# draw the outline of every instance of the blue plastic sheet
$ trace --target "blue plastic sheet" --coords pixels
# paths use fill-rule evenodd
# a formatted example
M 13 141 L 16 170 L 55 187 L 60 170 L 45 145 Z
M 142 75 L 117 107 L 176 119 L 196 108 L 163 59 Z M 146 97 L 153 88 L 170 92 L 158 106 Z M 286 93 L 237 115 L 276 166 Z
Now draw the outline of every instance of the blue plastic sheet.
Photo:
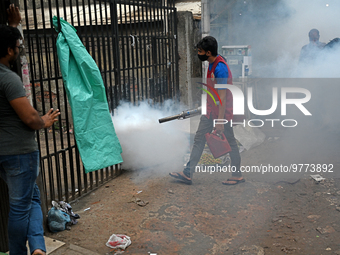
M 76 33 L 76 29 L 64 20 L 60 18 L 61 30 L 59 29 L 57 17 L 53 17 L 53 25 L 59 33 L 56 44 L 60 67 L 68 99 L 71 107 L 74 127 L 74 131 L 78 148 L 85 168 L 86 173 L 97 170 L 123 162 L 121 155 L 122 149 L 116 134 L 109 111 L 106 97 L 104 84 L 99 70 L 95 62 L 84 46 Z

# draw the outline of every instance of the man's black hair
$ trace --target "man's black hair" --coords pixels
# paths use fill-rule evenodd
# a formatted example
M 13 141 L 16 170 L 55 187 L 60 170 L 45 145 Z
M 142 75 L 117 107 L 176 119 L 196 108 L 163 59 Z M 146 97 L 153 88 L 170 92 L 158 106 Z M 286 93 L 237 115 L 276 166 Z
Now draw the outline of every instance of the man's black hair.
M 319 39 L 320 35 L 319 36 L 319 31 L 316 29 L 312 29 L 310 30 L 308 35 L 310 40 L 317 39 Z
M 0 39 L 1 37 L 0 44 L 0 58 L 6 57 L 8 53 L 8 48 L 10 48 L 15 49 L 17 41 L 17 40 L 21 38 L 21 34 L 18 29 L 10 26 L 1 26 L 0 29 Z
M 211 36 L 206 36 L 197 43 L 197 47 L 198 49 L 202 49 L 207 52 L 208 51 L 210 51 L 212 55 L 213 56 L 217 56 L 218 44 L 215 38 Z

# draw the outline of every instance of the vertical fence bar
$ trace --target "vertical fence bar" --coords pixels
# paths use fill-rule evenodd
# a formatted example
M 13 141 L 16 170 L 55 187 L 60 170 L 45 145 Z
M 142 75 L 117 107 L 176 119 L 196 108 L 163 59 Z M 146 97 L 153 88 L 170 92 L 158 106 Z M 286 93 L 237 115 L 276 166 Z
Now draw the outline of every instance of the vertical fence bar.
M 78 189 L 78 196 L 82 196 L 83 192 L 86 194 L 88 185 L 87 180 L 87 175 L 83 172 L 85 171 L 81 168 L 80 161 L 80 157 L 79 152 L 77 148 L 77 146 L 75 146 L 75 162 L 77 174 L 78 178 L 77 177 Z M 78 26 L 77 27 L 77 32 L 78 30 L 80 40 L 81 40 L 81 36 L 80 35 L 82 32 L 81 19 L 79 6 L 79 2 L 80 1 L 76 0 L 77 18 L 77 22 Z M 76 142 L 74 138 L 74 143 L 76 143 Z M 67 128 L 67 133 L 68 131 L 68 126 Z M 83 185 L 82 183 L 83 180 Z M 83 190 L 84 188 L 84 192 Z
M 123 85 L 123 95 L 122 95 L 124 100 L 129 100 L 131 103 L 130 93 L 126 94 L 126 84 L 125 86 L 126 80 L 126 74 L 125 70 L 127 70 L 126 64 L 127 60 L 127 57 L 125 53 L 126 52 L 125 48 L 128 43 L 125 39 L 126 39 L 123 33 L 124 29 L 123 28 L 124 21 L 123 23 L 123 10 L 121 2 L 116 6 L 118 7 L 119 5 L 120 31 L 120 37 L 119 41 L 121 46 L 121 50 L 122 62 L 121 60 L 122 65 L 122 69 Z M 121 86 L 121 81 L 119 81 L 119 86 Z
M 127 9 L 127 4 L 128 3 L 124 4 L 124 23 L 121 24 L 122 29 L 125 28 L 125 38 L 126 44 L 124 42 L 124 45 L 126 45 L 127 57 L 126 60 L 125 59 L 128 68 L 127 69 L 127 80 L 129 95 L 129 101 L 131 104 L 131 101 L 134 102 L 135 95 L 134 90 L 132 90 L 132 94 L 133 98 L 131 100 L 130 94 L 131 96 L 130 90 L 131 92 L 130 76 L 131 78 L 130 72 L 131 74 L 130 61 L 131 61 L 130 56 L 130 43 L 129 45 L 130 39 L 129 41 L 130 38 L 128 33 L 130 28 L 128 20 Z M 126 80 L 123 81 L 124 85 L 123 86 L 125 92 L 126 90 Z M 130 4 L 129 7 L 130 9 Z
M 68 152 L 69 166 L 69 168 L 65 163 L 63 168 L 64 172 L 63 171 L 64 175 L 68 176 L 68 172 L 70 176 L 71 177 L 64 180 L 70 181 L 71 185 L 71 196 L 69 195 L 68 182 L 66 183 L 68 184 L 65 183 L 65 189 L 67 184 L 67 189 L 65 192 L 67 194 L 66 199 L 66 201 L 73 200 L 75 199 L 75 178 L 74 163 L 72 146 L 75 142 L 74 138 L 73 144 L 71 140 L 71 135 L 69 131 L 67 133 Z M 64 19 L 69 22 L 68 20 L 67 13 L 67 6 L 65 0 L 63 0 L 63 5 Z M 67 121 L 69 119 L 68 114 L 68 108 L 65 107 L 67 106 L 66 102 L 67 96 L 65 88 L 64 91 L 65 109 L 65 113 L 67 117 Z M 62 153 L 64 161 L 67 158 L 66 153 Z
M 139 5 L 138 10 L 138 22 L 139 40 L 139 49 L 140 47 L 139 56 L 140 75 L 140 79 L 141 99 L 143 101 L 145 100 L 144 93 L 144 84 L 146 80 L 146 78 L 143 74 L 146 68 L 145 67 L 145 59 L 143 59 L 143 53 L 146 50 L 145 45 L 145 43 L 143 48 L 144 34 L 144 18 L 143 9 L 144 9 L 143 5 Z M 143 19 L 141 22 L 141 17 L 140 12 L 142 9 L 142 15 Z
M 176 14 L 176 10 L 173 10 L 172 14 L 171 12 L 170 21 L 171 26 L 170 28 L 172 32 L 170 36 L 170 52 L 171 56 L 170 60 L 171 64 L 172 84 L 174 86 L 176 74 L 176 69 L 175 69 L 178 65 L 176 60 L 178 51 L 176 49 L 174 45 L 174 41 L 177 41 L 177 29 L 174 23 L 177 17 Z M 177 92 L 176 88 L 173 87 L 173 90 L 176 94 Z M 175 97 L 174 93 L 172 96 Z M 170 0 L 171 2 L 172 4 L 172 0 Z M 180 98 L 175 98 L 178 99 Z
M 114 108 L 116 108 L 117 107 L 119 103 L 119 99 L 121 99 L 121 77 L 120 73 L 119 46 L 119 38 L 118 21 L 117 4 L 117 0 L 114 0 L 110 2 L 111 17 L 111 30 L 113 37 L 112 43 L 114 56 L 113 54 L 114 65 L 113 69 L 114 69 L 115 84 L 114 89 L 114 93 L 115 103 Z
M 174 24 L 174 33 L 176 37 L 174 39 L 175 48 L 174 49 L 174 60 L 175 72 L 174 77 L 176 82 L 175 83 L 175 89 L 176 93 L 175 96 L 178 101 L 179 101 L 179 73 L 178 60 L 179 62 L 178 55 L 178 40 L 177 35 L 178 35 L 176 22 L 177 16 L 177 11 L 175 7 L 174 9 L 174 16 L 173 20 Z
M 105 88 L 106 94 L 107 98 L 108 97 L 107 82 L 107 72 L 106 47 L 104 33 L 104 26 L 103 22 L 104 20 L 102 6 L 102 0 L 99 0 L 100 14 L 100 38 L 99 43 L 100 47 L 98 47 L 98 51 L 100 51 L 101 48 L 102 50 L 102 52 L 100 52 L 100 56 L 102 53 L 102 60 L 101 65 L 103 69 L 101 69 L 101 71 Z M 103 180 L 108 181 L 109 179 L 109 168 L 106 168 L 105 171 L 105 180 L 104 177 L 104 173 L 102 173 L 102 183 L 105 181 Z M 107 24 L 107 18 L 105 15 L 106 20 L 105 25 Z
M 158 50 L 157 45 L 158 26 L 157 24 L 158 18 L 156 15 L 156 5 L 157 1 L 155 1 L 154 0 L 152 9 L 153 11 L 153 27 L 152 46 L 152 52 L 153 70 L 154 90 L 156 93 L 157 102 L 159 103 L 161 102 L 160 98 L 159 83 L 159 73 L 157 59 L 158 54 L 157 53 Z
M 158 71 L 157 71 L 159 79 L 160 93 L 160 102 L 162 103 L 164 99 L 163 82 L 162 63 L 161 53 L 162 51 L 161 49 L 162 33 L 161 18 L 159 10 L 159 5 L 156 7 L 156 11 L 157 23 L 156 21 L 157 27 L 157 34 L 156 38 L 157 50 L 157 65 Z M 161 1 L 158 1 L 159 4 Z
M 134 73 L 135 79 L 132 81 L 134 82 L 133 86 L 137 93 L 136 99 L 137 101 L 137 105 L 139 105 L 140 101 L 139 81 L 139 63 L 138 65 L 139 59 L 138 55 L 139 49 L 138 45 L 139 39 L 139 35 L 137 31 L 137 20 L 136 16 L 137 12 L 136 9 L 140 10 L 139 9 L 139 6 L 138 6 L 136 1 L 134 0 L 133 0 L 132 5 L 133 3 L 133 23 L 134 33 L 133 35 L 135 40 L 134 41 L 134 46 L 133 50 L 134 54 L 133 61 L 135 68 Z
M 146 85 L 147 86 L 146 93 L 146 97 L 148 97 L 148 93 L 150 95 L 151 99 L 154 99 L 152 93 L 150 81 L 151 77 L 151 59 L 150 55 L 151 49 L 151 42 L 149 26 L 149 15 L 151 19 L 151 8 L 147 8 L 151 5 L 146 5 L 146 29 L 147 33 L 145 37 L 146 43 L 148 43 L 146 46 L 146 51 L 148 51 L 146 55 L 146 65 L 148 70 Z

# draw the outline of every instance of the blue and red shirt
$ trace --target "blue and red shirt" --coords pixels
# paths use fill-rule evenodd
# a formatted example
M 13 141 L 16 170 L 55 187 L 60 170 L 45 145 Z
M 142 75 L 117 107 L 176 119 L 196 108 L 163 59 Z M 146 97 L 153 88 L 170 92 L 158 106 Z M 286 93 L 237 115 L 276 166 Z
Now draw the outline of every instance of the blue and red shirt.
M 232 75 L 228 65 L 222 57 L 218 55 L 214 62 L 209 64 L 209 68 L 207 74 L 207 84 L 215 88 L 215 84 L 232 84 Z M 227 88 L 225 107 L 225 119 L 229 121 L 233 118 L 233 99 L 231 91 Z M 215 119 L 219 118 L 218 117 L 219 109 L 219 105 L 215 105 L 214 100 L 208 96 L 207 105 L 207 117 L 210 118 L 210 116 Z M 219 101 L 217 97 L 208 86 L 208 89 L 214 97 L 217 103 Z

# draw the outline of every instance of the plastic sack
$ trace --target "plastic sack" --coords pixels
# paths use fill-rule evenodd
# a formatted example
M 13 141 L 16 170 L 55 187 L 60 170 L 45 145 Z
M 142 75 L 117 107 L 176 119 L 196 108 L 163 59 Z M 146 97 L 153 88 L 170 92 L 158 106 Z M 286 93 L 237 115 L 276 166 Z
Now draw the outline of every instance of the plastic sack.
M 57 201 L 52 201 L 52 203 L 53 207 L 66 213 L 70 216 L 71 224 L 74 225 L 78 223 L 77 219 L 78 219 L 81 217 L 77 214 L 73 213 L 71 205 L 68 203 L 63 201 L 55 202 Z
M 112 234 L 106 244 L 106 246 L 111 247 L 109 248 L 117 249 L 119 248 L 125 250 L 127 246 L 129 246 L 131 243 L 130 237 L 125 235 L 117 234 Z
M 71 108 L 74 128 L 74 132 L 78 148 L 86 173 L 97 170 L 123 162 L 121 155 L 122 149 L 119 141 L 116 135 L 111 116 L 109 110 L 104 85 L 101 74 L 96 63 L 86 49 L 76 33 L 76 29 L 66 21 L 60 18 L 61 30 L 59 27 L 58 18 L 53 16 L 53 25 L 59 33 L 56 44 L 59 62 L 60 67 L 68 100 Z
M 66 213 L 54 207 L 53 207 L 49 210 L 48 215 L 48 225 L 51 232 L 59 232 L 65 230 L 67 226 L 67 224 L 71 222 L 70 216 Z

